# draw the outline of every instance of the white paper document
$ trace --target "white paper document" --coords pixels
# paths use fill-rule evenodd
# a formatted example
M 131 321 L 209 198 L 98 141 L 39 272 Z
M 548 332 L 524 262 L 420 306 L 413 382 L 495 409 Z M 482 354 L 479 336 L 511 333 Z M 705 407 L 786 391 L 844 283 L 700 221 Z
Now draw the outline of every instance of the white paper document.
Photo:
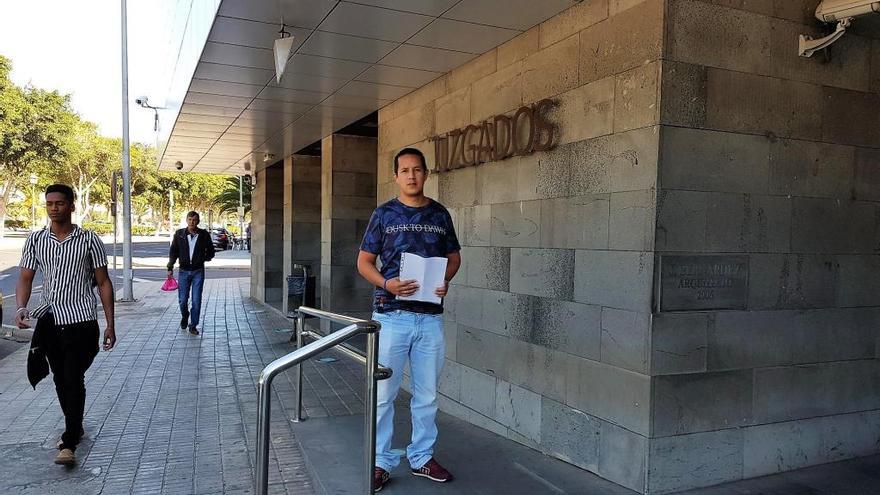
M 445 276 L 448 259 L 444 257 L 434 257 L 426 258 L 410 253 L 402 253 L 401 258 L 399 280 L 416 280 L 420 288 L 411 296 L 398 296 L 398 299 L 429 302 L 437 304 L 441 304 L 441 298 L 435 294 L 436 289 L 444 285 Z

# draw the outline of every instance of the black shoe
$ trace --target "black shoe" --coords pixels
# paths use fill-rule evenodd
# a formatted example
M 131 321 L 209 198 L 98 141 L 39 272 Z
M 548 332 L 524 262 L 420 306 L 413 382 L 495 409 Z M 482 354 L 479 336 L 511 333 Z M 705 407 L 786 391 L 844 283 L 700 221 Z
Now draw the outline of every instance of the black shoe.
M 186 330 L 188 326 L 189 312 L 185 312 L 182 316 L 180 323 L 180 327 L 182 330 Z
M 193 335 L 199 335 L 200 333 L 196 327 L 194 326 L 190 326 L 189 329 L 189 333 Z
M 383 486 L 389 482 L 391 477 L 389 472 L 379 467 L 374 467 L 374 474 L 372 483 L 373 491 L 378 493 L 383 487 Z

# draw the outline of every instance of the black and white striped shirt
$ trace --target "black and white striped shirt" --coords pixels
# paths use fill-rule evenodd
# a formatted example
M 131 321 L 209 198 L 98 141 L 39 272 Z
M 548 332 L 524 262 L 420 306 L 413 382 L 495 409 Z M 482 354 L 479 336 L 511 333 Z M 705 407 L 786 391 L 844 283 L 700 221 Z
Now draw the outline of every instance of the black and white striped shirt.
M 40 304 L 31 313 L 33 317 L 38 318 L 50 311 L 54 314 L 55 324 L 69 324 L 97 320 L 96 299 L 92 284 L 94 270 L 107 265 L 106 254 L 103 244 L 95 233 L 74 225 L 73 231 L 61 242 L 49 228 L 44 228 L 29 235 L 23 249 L 20 267 L 43 271 L 43 286 Z

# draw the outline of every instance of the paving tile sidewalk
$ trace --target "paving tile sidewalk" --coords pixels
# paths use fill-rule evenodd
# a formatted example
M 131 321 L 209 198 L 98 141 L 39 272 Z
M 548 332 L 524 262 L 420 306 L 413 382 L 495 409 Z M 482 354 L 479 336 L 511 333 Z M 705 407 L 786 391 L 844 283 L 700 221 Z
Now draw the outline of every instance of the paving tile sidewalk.
M 203 335 L 197 338 L 179 329 L 175 295 L 159 292 L 159 283 L 136 284 L 137 303 L 117 305 L 117 332 L 120 340 L 116 350 L 100 353 L 87 375 L 86 437 L 77 452 L 80 464 L 70 469 L 51 464 L 64 423 L 50 378 L 32 390 L 25 376 L 26 348 L 0 360 L 0 494 L 241 494 L 252 493 L 258 373 L 267 363 L 294 350 L 289 341 L 291 322 L 274 311 L 248 300 L 249 278 L 209 280 L 205 284 Z M 293 426 L 293 372 L 277 377 L 273 389 L 272 449 L 270 455 L 270 494 L 310 495 L 320 491 L 306 463 L 334 461 L 321 456 L 333 446 L 342 448 L 355 460 L 359 446 L 346 447 L 354 439 L 363 409 L 363 368 L 345 357 L 329 352 L 325 360 L 309 361 L 304 368 L 304 405 L 307 416 L 316 420 Z M 876 456 L 689 492 L 693 495 L 774 493 L 779 495 L 880 493 L 880 456 Z M 465 436 L 503 457 L 515 453 L 508 440 L 465 425 L 460 428 Z M 302 443 L 318 447 L 304 456 L 294 435 L 298 428 L 313 429 L 325 423 L 318 440 Z M 481 482 L 453 485 L 447 493 L 493 493 L 493 483 L 485 478 Z M 435 488 L 414 490 L 402 477 L 388 493 L 429 493 Z M 609 486 L 602 490 L 551 490 L 547 493 L 618 493 L 619 489 Z M 588 486 L 609 484 L 597 479 Z M 507 495 L 520 492 L 506 488 Z
M 77 452 L 79 464 L 71 470 L 52 464 L 56 443 L 63 430 L 63 418 L 49 377 L 32 390 L 25 376 L 26 350 L 17 351 L 0 361 L 0 494 L 82 493 L 91 494 L 160 493 L 171 494 L 252 493 L 256 414 L 256 379 L 263 366 L 294 349 L 288 342 L 290 322 L 248 300 L 249 278 L 208 280 L 205 286 L 202 337 L 194 337 L 180 330 L 175 294 L 160 293 L 158 283 L 138 284 L 138 302 L 117 305 L 118 348 L 100 353 L 87 374 L 86 437 Z M 313 494 L 312 485 L 290 427 L 293 400 L 291 372 L 277 378 L 274 388 L 270 493 Z M 317 362 L 306 366 L 305 405 L 310 417 L 358 413 L 362 391 L 349 388 L 346 383 L 359 383 L 362 369 L 341 359 L 332 366 Z

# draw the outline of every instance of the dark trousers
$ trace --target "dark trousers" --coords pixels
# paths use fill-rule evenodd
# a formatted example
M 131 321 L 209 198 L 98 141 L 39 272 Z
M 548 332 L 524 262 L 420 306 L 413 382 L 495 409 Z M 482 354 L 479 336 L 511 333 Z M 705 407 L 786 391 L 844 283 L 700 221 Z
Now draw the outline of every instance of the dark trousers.
M 40 318 L 37 323 L 43 332 L 48 361 L 53 377 L 59 402 L 65 417 L 65 430 L 61 439 L 65 447 L 74 450 L 79 442 L 84 413 L 86 393 L 84 381 L 85 373 L 92 363 L 99 350 L 99 328 L 96 320 L 64 325 L 56 325 L 52 314 L 47 314 Z

